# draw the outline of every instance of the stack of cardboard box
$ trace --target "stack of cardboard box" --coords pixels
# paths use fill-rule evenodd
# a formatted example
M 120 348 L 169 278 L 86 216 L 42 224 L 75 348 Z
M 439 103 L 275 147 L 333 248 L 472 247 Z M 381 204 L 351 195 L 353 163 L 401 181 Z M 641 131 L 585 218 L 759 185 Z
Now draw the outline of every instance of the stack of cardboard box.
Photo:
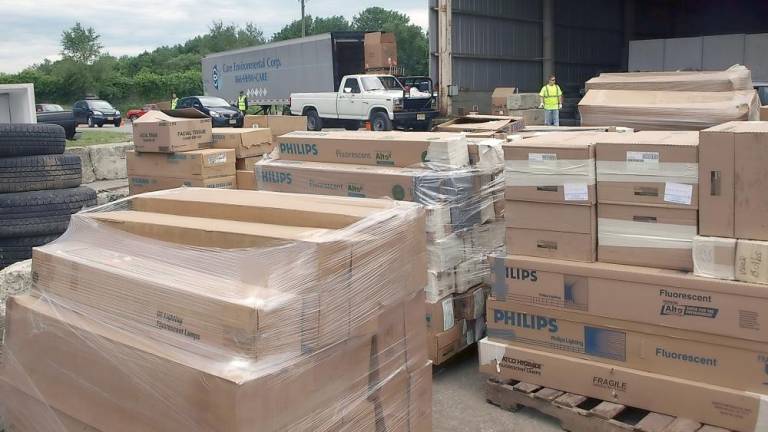
M 235 128 L 213 128 L 212 133 L 213 147 L 219 149 L 229 149 L 234 150 L 236 159 L 235 167 L 236 169 L 237 189 L 250 190 L 257 190 L 254 173 L 254 168 L 255 164 L 266 153 L 272 150 L 273 146 L 271 130 L 268 128 L 260 128 L 237 129 Z
M 519 93 L 513 88 L 496 88 L 492 94 L 491 105 L 491 114 L 494 115 L 521 117 L 526 125 L 544 125 L 544 111 L 540 106 L 541 99 L 537 93 Z
M 184 188 L 142 195 L 98 211 L 75 215 L 68 235 L 35 251 L 32 268 L 36 282 L 32 295 L 12 298 L 8 305 L 8 321 L 0 380 L 3 416 L 12 430 L 43 432 L 79 430 L 120 431 L 274 431 L 297 430 L 336 431 L 431 431 L 431 363 L 427 360 L 424 297 L 426 258 L 423 209 L 411 203 L 253 192 Z
M 210 118 L 193 109 L 168 111 L 150 111 L 133 123 L 133 138 L 135 150 L 127 152 L 126 158 L 130 195 L 185 186 L 228 189 L 236 187 L 234 150 L 211 149 L 213 138 Z
M 768 224 L 765 217 L 768 206 L 765 189 L 768 185 L 766 177 L 766 164 L 768 160 L 768 122 L 731 122 L 701 131 L 699 175 L 701 179 L 700 204 L 701 208 L 699 236 L 694 243 L 694 262 L 696 275 L 758 283 L 768 284 L 768 259 L 762 258 L 768 255 Z
M 274 159 L 264 159 L 255 166 L 260 190 L 358 197 L 385 197 L 396 200 L 411 201 L 424 205 L 427 213 L 426 233 L 428 257 L 426 296 L 429 309 L 438 304 L 453 305 L 455 294 L 486 292 L 475 288 L 488 279 L 487 254 L 503 247 L 501 216 L 503 209 L 495 204 L 500 198 L 502 161 L 500 142 L 494 139 L 469 142 L 463 135 L 452 133 L 358 132 L 294 132 L 279 137 Z M 445 326 L 430 326 L 430 356 L 435 363 L 440 363 L 481 337 L 484 329 L 483 316 L 464 317 L 446 311 Z
M 397 49 L 395 34 L 390 32 L 371 32 L 365 34 L 364 41 L 364 45 L 365 67 L 366 71 L 374 71 L 383 69 L 387 69 L 398 64 Z
M 733 430 L 745 432 L 764 429 L 764 406 L 768 391 L 765 378 L 768 362 L 768 335 L 763 312 L 768 305 L 766 286 L 722 279 L 738 277 L 739 267 L 759 276 L 767 249 L 756 250 L 753 245 L 768 245 L 768 227 L 763 217 L 768 207 L 763 191 L 768 185 L 764 167 L 768 158 L 768 122 L 733 122 L 700 132 L 681 132 L 600 133 L 586 139 L 593 140 L 596 189 L 581 188 L 587 198 L 596 191 L 598 244 L 597 262 L 580 262 L 569 257 L 521 251 L 516 255 L 491 257 L 492 291 L 487 303 L 488 337 L 479 343 L 481 372 L 499 379 L 517 380 Z M 540 182 L 547 173 L 559 180 L 580 165 L 571 160 L 556 164 L 562 157 L 540 157 L 548 148 L 531 138 L 507 145 L 507 193 L 566 193 L 564 182 Z M 508 248 L 514 253 L 518 238 L 508 235 Z M 692 258 L 701 277 L 681 270 L 690 269 Z M 522 151 L 536 154 L 523 164 Z M 695 237 L 699 219 L 699 233 L 717 237 Z M 528 219 L 548 217 L 542 211 Z M 747 245 L 738 259 L 740 243 Z M 549 213 L 568 213 L 552 208 Z

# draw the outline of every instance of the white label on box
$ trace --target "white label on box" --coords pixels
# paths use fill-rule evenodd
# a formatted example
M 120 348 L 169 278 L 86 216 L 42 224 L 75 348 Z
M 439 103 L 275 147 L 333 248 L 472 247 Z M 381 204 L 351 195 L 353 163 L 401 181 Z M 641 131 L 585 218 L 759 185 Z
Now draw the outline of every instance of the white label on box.
M 217 165 L 221 164 L 226 163 L 227 159 L 226 153 L 221 152 L 223 153 L 218 153 L 211 155 L 210 154 L 207 158 L 207 162 L 209 166 Z
M 529 153 L 528 156 L 528 160 L 531 161 L 553 161 L 557 160 L 557 156 L 556 154 L 548 153 Z
M 660 157 L 658 152 L 641 152 L 627 151 L 626 154 L 626 162 L 631 163 L 640 163 L 654 165 L 658 165 Z
M 589 197 L 588 196 L 588 184 L 566 183 L 564 185 L 564 197 L 565 201 L 587 201 Z
M 690 205 L 692 200 L 693 185 L 668 182 L 665 185 L 664 201 L 667 202 L 688 205 Z
M 443 331 L 447 331 L 453 327 L 455 319 L 454 320 L 453 298 L 451 297 L 443 300 L 442 305 L 444 322 L 443 325 Z

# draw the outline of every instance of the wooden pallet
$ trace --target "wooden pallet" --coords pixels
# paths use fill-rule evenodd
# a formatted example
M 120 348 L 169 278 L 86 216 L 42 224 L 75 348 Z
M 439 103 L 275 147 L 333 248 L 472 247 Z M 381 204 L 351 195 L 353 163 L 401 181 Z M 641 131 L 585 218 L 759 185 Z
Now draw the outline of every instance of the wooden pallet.
M 564 430 L 574 432 L 624 432 L 628 431 L 649 432 L 732 432 L 727 429 L 703 424 L 688 419 L 675 417 L 575 394 L 518 381 L 501 382 L 490 377 L 486 383 L 486 398 L 489 403 L 513 412 L 525 407 L 530 408 L 557 419 Z

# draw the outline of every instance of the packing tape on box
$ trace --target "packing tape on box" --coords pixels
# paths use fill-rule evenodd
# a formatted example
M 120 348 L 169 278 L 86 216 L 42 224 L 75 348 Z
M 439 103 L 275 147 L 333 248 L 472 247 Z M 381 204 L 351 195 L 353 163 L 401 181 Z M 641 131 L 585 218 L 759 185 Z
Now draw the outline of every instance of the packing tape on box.
M 595 159 L 575 160 L 560 159 L 562 160 L 506 160 L 504 170 L 505 182 L 507 186 L 560 186 L 570 183 L 595 184 Z
M 698 163 L 654 162 L 644 162 L 604 161 L 597 161 L 597 181 L 602 182 L 667 182 L 671 183 L 698 184 Z
M 700 276 L 721 279 L 734 280 L 736 277 L 735 273 L 736 261 L 736 239 L 713 237 L 695 236 L 693 240 L 693 256 L 694 274 Z
M 598 218 L 598 244 L 602 246 L 672 249 L 692 249 L 693 239 L 697 232 L 697 225 L 685 225 L 641 222 L 604 218 Z

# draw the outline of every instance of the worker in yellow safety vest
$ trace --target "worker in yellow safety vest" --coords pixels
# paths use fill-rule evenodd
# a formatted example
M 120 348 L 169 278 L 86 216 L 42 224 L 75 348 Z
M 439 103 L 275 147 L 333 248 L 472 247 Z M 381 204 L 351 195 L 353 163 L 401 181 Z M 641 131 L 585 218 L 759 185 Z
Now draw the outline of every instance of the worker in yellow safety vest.
M 176 108 L 178 101 L 177 95 L 174 93 L 173 92 L 172 97 L 170 104 L 171 109 L 176 109 Z
M 244 91 L 240 91 L 240 93 L 238 99 L 238 108 L 244 115 L 248 107 L 248 103 L 246 95 L 245 96 Z
M 547 83 L 541 88 L 540 94 L 540 104 L 539 108 L 544 108 L 545 119 L 544 124 L 550 126 L 559 126 L 559 112 L 562 108 L 563 100 L 563 94 L 561 88 L 556 83 L 556 78 L 554 75 L 550 75 Z

